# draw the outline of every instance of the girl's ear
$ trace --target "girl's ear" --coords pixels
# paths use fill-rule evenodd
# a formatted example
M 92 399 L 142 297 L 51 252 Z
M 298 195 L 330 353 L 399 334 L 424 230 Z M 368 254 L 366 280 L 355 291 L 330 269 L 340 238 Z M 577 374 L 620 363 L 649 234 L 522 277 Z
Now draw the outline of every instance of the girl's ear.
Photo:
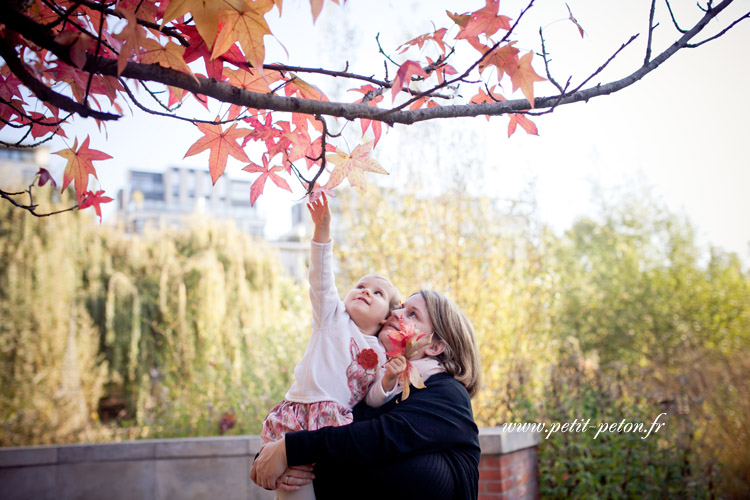
M 446 347 L 446 343 L 441 339 L 436 339 L 438 340 L 433 340 L 431 344 L 426 348 L 424 352 L 426 356 L 436 357 L 444 352 Z

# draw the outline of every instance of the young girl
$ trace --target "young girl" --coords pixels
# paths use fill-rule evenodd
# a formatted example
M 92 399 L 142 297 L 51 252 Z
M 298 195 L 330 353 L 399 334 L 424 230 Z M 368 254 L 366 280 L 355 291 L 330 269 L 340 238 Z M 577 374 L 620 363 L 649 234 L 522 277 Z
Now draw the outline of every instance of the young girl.
M 368 388 L 375 378 L 378 367 L 385 362 L 385 350 L 376 336 L 392 310 L 398 307 L 400 301 L 397 289 L 385 278 L 376 274 L 369 274 L 360 279 L 341 302 L 335 285 L 332 264 L 332 242 L 330 238 L 330 211 L 324 194 L 321 199 L 307 205 L 314 224 L 309 275 L 313 317 L 312 332 L 304 357 L 294 370 L 295 381 L 283 400 L 264 419 L 261 436 L 264 445 L 283 438 L 286 433 L 304 430 L 314 430 L 328 426 L 341 426 L 352 422 L 352 407 L 365 397 Z M 315 499 L 311 483 L 293 492 L 277 489 L 277 498 Z

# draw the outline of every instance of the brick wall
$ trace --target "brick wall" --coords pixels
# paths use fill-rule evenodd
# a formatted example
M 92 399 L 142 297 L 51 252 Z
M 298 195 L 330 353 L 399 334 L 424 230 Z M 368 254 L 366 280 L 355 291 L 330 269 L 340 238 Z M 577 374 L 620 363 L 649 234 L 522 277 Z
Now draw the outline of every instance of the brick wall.
M 535 446 L 503 454 L 482 455 L 480 462 L 479 500 L 530 500 L 539 498 L 539 491 L 537 449 Z

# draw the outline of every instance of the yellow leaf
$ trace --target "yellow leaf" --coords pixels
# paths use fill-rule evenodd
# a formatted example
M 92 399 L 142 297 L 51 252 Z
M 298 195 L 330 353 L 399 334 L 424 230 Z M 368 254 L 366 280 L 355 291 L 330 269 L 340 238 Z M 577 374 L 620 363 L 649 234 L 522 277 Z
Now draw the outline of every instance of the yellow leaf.
M 142 55 L 141 62 L 147 64 L 158 64 L 161 66 L 188 73 L 197 81 L 197 79 L 183 59 L 185 48 L 170 41 L 163 47 L 157 41 L 152 39 L 144 40 L 142 47 L 147 51 Z
M 225 1 L 207 0 L 172 0 L 166 10 L 161 25 L 163 27 L 167 23 L 184 15 L 190 13 L 198 31 L 208 47 L 212 45 L 216 37 L 218 30 L 218 14 L 220 9 L 227 7 Z
M 326 160 L 336 166 L 330 175 L 328 182 L 325 187 L 327 189 L 332 189 L 337 186 L 347 177 L 352 187 L 356 187 L 362 190 L 366 190 L 367 182 L 363 172 L 371 172 L 388 175 L 388 172 L 375 160 L 369 156 L 374 144 L 373 141 L 363 145 L 358 145 L 351 154 L 346 154 L 340 151 L 326 156 Z

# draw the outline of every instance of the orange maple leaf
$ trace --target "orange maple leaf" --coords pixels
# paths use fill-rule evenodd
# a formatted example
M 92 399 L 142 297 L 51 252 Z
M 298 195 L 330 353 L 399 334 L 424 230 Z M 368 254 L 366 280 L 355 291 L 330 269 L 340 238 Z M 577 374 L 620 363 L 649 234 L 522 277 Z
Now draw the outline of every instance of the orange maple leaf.
M 306 82 L 294 73 L 290 73 L 291 78 L 287 82 L 284 88 L 286 96 L 296 95 L 302 98 L 324 101 L 329 100 L 325 94 L 320 89 L 313 85 Z
M 219 23 L 223 26 L 218 34 L 211 56 L 212 59 L 224 54 L 235 42 L 239 42 L 243 50 L 246 59 L 259 73 L 263 74 L 262 66 L 265 58 L 265 48 L 263 40 L 264 35 L 272 34 L 263 16 L 274 7 L 272 0 L 257 0 L 220 11 L 218 17 Z
M 486 0 L 486 6 L 474 12 L 470 13 L 470 18 L 461 29 L 455 39 L 469 39 L 477 37 L 480 34 L 485 34 L 488 38 L 501 29 L 510 30 L 510 18 L 503 15 L 498 15 L 499 7 L 499 0 Z
M 346 154 L 338 150 L 332 154 L 326 155 L 326 161 L 336 165 L 330 176 L 325 188 L 331 190 L 343 182 L 344 178 L 348 178 L 349 184 L 362 190 L 366 190 L 367 182 L 363 172 L 370 172 L 388 175 L 388 173 L 377 161 L 369 156 L 374 144 L 372 141 L 365 144 L 357 146 L 351 154 Z
M 443 38 L 447 32 L 447 28 L 441 28 L 431 33 L 427 33 L 419 36 L 407 42 L 396 48 L 396 49 L 401 55 L 412 46 L 416 45 L 421 50 L 423 46 L 426 42 L 431 40 L 435 42 L 441 50 L 442 54 L 446 54 L 446 46 Z
M 511 74 L 517 70 L 519 62 L 518 53 L 521 51 L 512 46 L 517 42 L 513 41 L 501 47 L 498 47 L 487 55 L 483 61 L 478 66 L 479 71 L 482 72 L 489 66 L 496 66 L 498 83 L 506 73 Z M 477 38 L 468 41 L 478 51 L 483 54 L 490 50 L 491 47 L 485 45 L 479 42 Z
M 515 132 L 517 125 L 521 125 L 521 126 L 528 134 L 533 135 L 538 135 L 538 130 L 535 124 L 523 114 L 515 113 L 510 115 L 510 119 L 508 127 L 508 138 Z
M 472 97 L 469 103 L 472 104 L 479 104 L 487 102 L 491 103 L 498 102 L 506 101 L 506 99 L 501 95 L 494 92 L 495 86 L 489 89 L 489 92 L 485 92 L 484 89 L 480 88 L 478 93 Z M 491 115 L 485 115 L 486 119 L 489 121 Z
M 146 51 L 141 58 L 141 62 L 147 64 L 157 64 L 163 67 L 170 68 L 190 74 L 197 82 L 197 79 L 183 59 L 185 48 L 171 41 L 167 42 L 166 46 L 161 46 L 156 40 L 148 39 L 143 42 L 142 46 Z
M 164 14 L 161 25 L 162 27 L 167 23 L 184 15 L 189 12 L 192 16 L 198 31 L 208 47 L 212 46 L 217 35 L 219 24 L 219 12 L 223 9 L 232 8 L 236 9 L 244 7 L 245 0 L 224 0 L 220 1 L 208 0 L 172 0 L 169 4 Z
M 533 52 L 529 52 L 520 59 L 517 69 L 510 74 L 511 79 L 514 91 L 520 88 L 530 104 L 531 108 L 534 108 L 534 100 L 533 83 L 537 81 L 543 81 L 547 80 L 536 73 L 531 65 L 531 61 L 533 56 Z
M 229 155 L 241 161 L 250 161 L 246 154 L 236 141 L 239 138 L 246 136 L 249 131 L 242 129 L 236 129 L 237 124 L 232 124 L 227 130 L 223 131 L 221 125 L 202 123 L 195 124 L 204 135 L 190 147 L 184 157 L 192 156 L 210 148 L 209 165 L 209 169 L 214 186 L 224 172 Z
M 397 95 L 403 89 L 404 82 L 409 83 L 413 75 L 425 77 L 428 75 L 417 61 L 408 60 L 402 64 L 392 82 L 392 102 L 394 102 Z
M 310 0 L 313 19 L 314 24 L 323 8 L 324 0 Z M 338 0 L 331 0 L 335 3 L 338 4 Z
M 290 192 L 293 192 L 286 180 L 278 174 L 286 169 L 282 166 L 269 167 L 268 155 L 264 154 L 262 157 L 263 166 L 262 167 L 252 162 L 243 168 L 244 171 L 255 173 L 261 173 L 260 177 L 257 178 L 251 187 L 250 200 L 252 206 L 263 192 L 266 180 L 270 178 L 277 186 Z
M 73 147 L 59 151 L 54 153 L 68 160 L 65 168 L 61 190 L 64 191 L 74 180 L 77 202 L 81 204 L 88 186 L 89 175 L 93 175 L 97 179 L 96 171 L 93 165 L 93 161 L 97 161 L 111 159 L 111 156 L 103 152 L 89 148 L 90 137 L 88 135 L 79 148 L 78 147 L 77 138 L 75 138 Z
M 134 12 L 130 10 L 124 10 L 116 9 L 126 19 L 127 23 L 121 32 L 113 37 L 124 41 L 118 57 L 117 74 L 120 75 L 126 66 L 132 54 L 135 53 L 138 57 L 140 48 L 147 37 L 147 29 L 138 24 L 136 16 Z

